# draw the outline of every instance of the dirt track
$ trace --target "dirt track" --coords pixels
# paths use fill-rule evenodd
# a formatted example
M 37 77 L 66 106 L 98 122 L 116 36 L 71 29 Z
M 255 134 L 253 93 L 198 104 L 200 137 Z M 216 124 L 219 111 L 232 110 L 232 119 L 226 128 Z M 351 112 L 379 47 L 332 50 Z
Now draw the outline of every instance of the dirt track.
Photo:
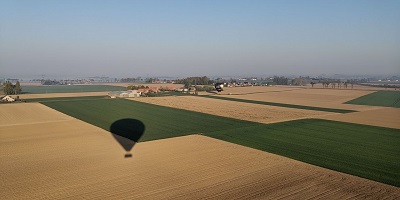
M 400 189 L 395 187 L 310 165 L 272 154 L 199 135 L 189 136 L 139 143 L 133 149 L 133 158 L 124 158 L 125 151 L 108 132 L 35 103 L 29 104 L 15 104 L 10 106 L 24 106 L 19 108 L 0 105 L 0 115 L 3 122 L 0 128 L 0 178 L 1 182 L 0 199 L 58 199 L 62 198 L 109 199 L 149 199 L 172 198 L 188 199 L 205 198 L 221 199 L 288 198 L 295 199 L 316 198 L 345 199 L 343 198 L 396 199 L 400 198 Z M 15 120 L 21 121 L 16 125 L 7 124 Z M 42 119 L 31 119 L 43 115 Z M 30 109 L 23 107 L 30 105 Z
M 148 103 L 170 107 L 194 111 L 216 115 L 226 117 L 263 123 L 271 123 L 291 120 L 314 117 L 319 116 L 330 115 L 333 113 L 326 112 L 296 109 L 262 105 L 256 104 L 238 102 L 215 99 L 206 98 L 190 96 L 174 96 L 170 97 L 135 98 L 129 100 L 133 100 Z

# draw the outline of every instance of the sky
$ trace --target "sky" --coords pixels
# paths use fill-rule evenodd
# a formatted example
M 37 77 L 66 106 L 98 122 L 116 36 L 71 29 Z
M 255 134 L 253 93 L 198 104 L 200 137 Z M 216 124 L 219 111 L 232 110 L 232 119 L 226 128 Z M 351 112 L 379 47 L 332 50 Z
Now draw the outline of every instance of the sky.
M 0 77 L 78 77 L 93 76 L 128 77 L 169 76 L 173 77 L 198 76 L 252 76 L 285 75 L 353 74 L 362 75 L 400 74 L 400 0 L 317 0 L 313 1 L 301 0 L 225 0 L 211 0 L 183 1 L 165 0 L 157 1 L 147 0 L 0 0 Z

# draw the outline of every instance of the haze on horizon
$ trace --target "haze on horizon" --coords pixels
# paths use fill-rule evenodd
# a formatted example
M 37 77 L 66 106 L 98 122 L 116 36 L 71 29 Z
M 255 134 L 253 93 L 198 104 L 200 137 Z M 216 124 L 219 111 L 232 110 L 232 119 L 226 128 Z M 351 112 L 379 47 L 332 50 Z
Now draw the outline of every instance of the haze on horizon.
M 63 1 L 39 0 L 35 1 L 13 0 L 0 0 L 0 77 L 81 76 L 98 76 L 103 75 L 115 77 L 225 75 L 229 76 L 246 75 L 265 75 L 288 74 L 292 75 L 347 74 L 400 74 L 400 1 L 393 0 L 377 1 L 368 0 L 304 1 L 291 0 L 285 1 L 232 1 L 105 1 L 79 0 Z

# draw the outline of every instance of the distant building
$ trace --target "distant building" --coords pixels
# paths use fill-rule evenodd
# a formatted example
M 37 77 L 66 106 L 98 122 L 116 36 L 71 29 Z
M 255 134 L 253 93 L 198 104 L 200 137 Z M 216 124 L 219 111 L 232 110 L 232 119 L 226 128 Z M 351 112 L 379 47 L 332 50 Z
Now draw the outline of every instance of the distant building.
M 8 95 L 2 97 L 0 97 L 0 101 L 3 102 L 14 102 L 15 100 L 15 99 Z
M 142 93 L 143 92 L 141 92 L 137 90 L 129 90 L 127 91 L 115 91 L 108 93 L 108 96 L 111 98 L 133 98 L 140 97 Z

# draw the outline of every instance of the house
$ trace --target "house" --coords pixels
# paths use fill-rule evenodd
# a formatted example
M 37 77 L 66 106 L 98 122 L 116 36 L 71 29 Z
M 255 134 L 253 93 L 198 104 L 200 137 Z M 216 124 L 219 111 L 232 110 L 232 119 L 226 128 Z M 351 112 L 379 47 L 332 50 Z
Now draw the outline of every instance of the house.
M 15 100 L 15 99 L 8 95 L 2 97 L 0 97 L 0 101 L 3 102 L 14 102 Z

